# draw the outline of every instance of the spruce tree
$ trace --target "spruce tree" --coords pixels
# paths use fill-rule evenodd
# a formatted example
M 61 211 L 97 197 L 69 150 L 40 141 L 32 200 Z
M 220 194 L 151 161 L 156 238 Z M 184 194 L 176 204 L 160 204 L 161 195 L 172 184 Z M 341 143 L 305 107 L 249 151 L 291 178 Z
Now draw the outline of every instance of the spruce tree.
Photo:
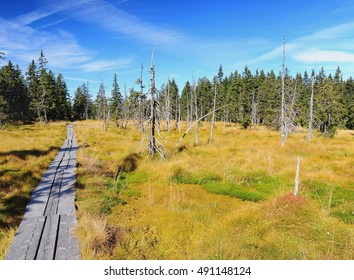
M 115 74 L 114 74 L 112 87 L 111 96 L 111 100 L 110 104 L 111 108 L 112 116 L 116 121 L 117 126 L 118 124 L 118 120 L 121 116 L 123 99 L 122 94 L 121 94 L 117 79 L 117 75 Z
M 348 129 L 354 129 L 354 81 L 352 77 L 349 77 L 349 78 L 345 83 L 344 97 L 343 100 L 346 111 L 345 124 Z
M 86 117 L 86 99 L 81 86 L 76 89 L 73 102 L 73 119 L 76 120 L 84 120 Z
M 191 107 L 192 101 L 191 103 L 192 89 L 189 81 L 187 81 L 182 91 L 181 98 L 181 118 L 186 119 L 187 124 L 188 123 L 191 122 L 192 118 L 192 111 Z
M 29 109 L 29 98 L 28 97 L 24 79 L 18 66 L 14 66 L 10 60 L 8 64 L 1 68 L 0 73 L 0 87 L 1 105 L 3 112 L 1 118 L 3 123 L 6 121 L 11 122 L 15 122 L 20 121 L 24 122 L 28 120 Z

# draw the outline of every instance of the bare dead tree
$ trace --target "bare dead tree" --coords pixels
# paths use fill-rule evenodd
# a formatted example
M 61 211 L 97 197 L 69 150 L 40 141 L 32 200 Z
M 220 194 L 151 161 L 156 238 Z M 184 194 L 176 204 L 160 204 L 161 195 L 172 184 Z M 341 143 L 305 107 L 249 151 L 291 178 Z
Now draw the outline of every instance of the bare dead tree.
M 196 90 L 195 80 L 193 76 L 193 82 L 192 89 L 194 96 L 195 112 L 195 121 L 196 119 L 195 123 L 196 127 L 195 132 L 195 144 L 198 145 L 198 106 Z
M 155 83 L 155 76 L 154 55 L 156 47 L 156 42 L 155 44 L 152 52 L 151 61 L 151 65 L 150 69 L 151 77 L 151 85 L 150 90 L 151 98 L 150 109 L 151 107 L 150 125 L 151 125 L 150 129 L 149 150 L 150 155 L 154 155 L 153 156 L 157 153 L 164 159 L 165 159 L 165 149 L 162 144 L 156 138 L 155 131 L 156 127 L 157 109 L 157 104 L 158 104 L 155 98 L 155 90 L 156 92 Z
M 177 92 L 176 96 L 175 105 L 176 110 L 175 108 L 175 124 L 176 130 L 177 128 L 180 132 L 180 126 L 179 122 L 180 116 L 179 117 L 180 113 L 179 102 L 179 96 Z
M 282 84 L 281 103 L 281 146 L 283 146 L 285 145 L 285 141 L 287 136 L 286 132 L 285 115 L 285 40 L 283 37 L 283 58 L 282 67 L 281 78 Z
M 186 91 L 186 122 L 188 126 L 190 123 L 190 113 L 189 98 L 189 93 L 190 92 Z
M 190 94 L 190 104 L 189 111 L 190 109 L 189 117 L 190 115 L 189 124 L 192 122 L 193 118 L 193 111 L 194 107 L 193 109 L 194 99 L 194 92 L 193 88 L 195 84 L 194 83 L 194 79 L 193 77 L 193 82 Z
M 139 83 L 140 89 L 140 93 L 138 99 L 138 108 L 139 106 L 138 113 L 138 126 L 140 131 L 144 133 L 145 132 L 145 128 L 143 124 L 143 117 L 142 106 L 142 102 L 144 94 L 143 92 L 144 88 L 143 83 L 143 64 L 142 62 L 141 69 L 141 73 L 140 78 L 137 82 Z
M 176 148 L 179 145 L 188 133 L 193 127 L 198 125 L 198 122 L 202 120 L 208 116 L 225 107 L 229 105 L 227 105 L 222 107 L 221 107 L 214 110 L 202 116 L 191 124 L 188 128 L 184 133 L 175 146 Z
M 151 86 L 150 90 L 151 96 L 151 114 L 150 123 L 151 121 L 150 136 L 149 149 L 151 154 L 154 155 L 156 154 L 157 150 L 156 146 L 155 129 L 156 106 L 155 97 L 155 71 L 153 61 L 153 57 L 155 49 L 155 47 L 152 54 L 152 61 L 150 69 L 151 77 Z
M 313 109 L 314 93 L 315 75 L 315 71 L 316 63 L 315 61 L 315 65 L 312 72 L 311 93 L 310 102 L 309 118 L 310 118 L 309 123 L 309 127 L 308 136 L 307 138 L 310 142 L 312 138 L 313 122 Z
M 286 138 L 295 131 L 296 127 L 295 119 L 296 113 L 294 109 L 295 105 L 296 89 L 296 84 L 294 90 L 285 88 L 285 78 L 287 71 L 285 64 L 285 41 L 284 39 L 283 48 L 283 59 L 281 77 L 282 81 L 281 108 L 280 122 L 281 126 L 281 146 L 285 145 Z
M 179 133 L 181 129 L 180 122 L 181 124 L 181 98 L 178 97 L 178 129 Z
M 166 112 L 166 119 L 167 131 L 170 132 L 170 81 L 168 77 L 167 92 L 167 94 L 165 102 Z
M 109 122 L 110 120 L 110 106 L 106 106 L 105 110 L 103 114 L 103 127 L 105 131 L 107 131 Z
M 217 96 L 217 80 L 215 76 L 214 83 L 214 93 L 213 106 L 213 110 L 211 124 L 210 136 L 209 141 L 212 142 L 213 138 L 214 123 L 215 117 L 216 100 Z

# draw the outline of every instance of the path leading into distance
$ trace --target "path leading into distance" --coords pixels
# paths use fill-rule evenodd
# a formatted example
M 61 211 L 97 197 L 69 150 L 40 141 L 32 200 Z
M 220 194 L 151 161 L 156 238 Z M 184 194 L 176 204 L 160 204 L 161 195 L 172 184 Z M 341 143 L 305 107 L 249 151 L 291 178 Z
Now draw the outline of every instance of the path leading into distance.
M 78 147 L 72 124 L 67 125 L 67 136 L 62 147 L 43 176 L 40 183 L 35 189 L 25 211 L 24 217 L 13 240 L 5 259 L 10 260 L 72 260 L 80 258 L 80 252 L 78 240 L 73 234 L 73 230 L 77 224 L 77 220 L 75 210 L 75 193 L 76 169 L 76 160 Z

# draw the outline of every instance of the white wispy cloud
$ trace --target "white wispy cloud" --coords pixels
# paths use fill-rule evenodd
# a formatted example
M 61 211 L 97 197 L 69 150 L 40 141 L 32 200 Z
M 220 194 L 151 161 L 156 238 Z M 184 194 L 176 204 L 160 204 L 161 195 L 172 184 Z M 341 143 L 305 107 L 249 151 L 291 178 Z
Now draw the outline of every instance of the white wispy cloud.
M 88 62 L 83 64 L 78 67 L 81 70 L 85 72 L 96 72 L 114 70 L 130 67 L 134 61 L 134 59 L 132 58 L 120 58 L 122 59 L 104 60 L 96 60 Z
M 16 22 L 4 20 L 0 18 L 0 40 L 4 51 L 18 63 L 28 63 L 33 59 L 37 60 L 41 49 L 44 49 L 46 57 L 49 61 L 51 66 L 61 68 L 69 68 L 79 63 L 86 62 L 93 59 L 93 55 L 87 50 L 78 44 L 78 43 L 73 35 L 65 31 L 59 30 L 54 33 L 36 30 L 30 27 L 22 25 Z
M 158 37 L 159 39 L 159 44 L 173 44 L 178 42 L 182 39 L 183 35 L 179 33 L 142 20 L 135 16 L 103 0 L 89 0 L 79 7 L 81 9 L 70 9 L 70 16 L 81 22 L 90 23 L 113 32 L 126 35 L 132 38 L 141 40 L 150 44 L 153 44 Z
M 319 40 L 331 40 L 341 38 L 348 38 L 348 33 L 353 32 L 354 28 L 354 22 L 350 22 L 350 23 L 343 24 L 324 29 L 309 35 L 298 38 L 297 41 L 302 42 L 313 42 Z
M 317 62 L 325 62 L 346 63 L 353 63 L 354 61 L 354 53 L 350 53 L 345 51 L 340 51 L 322 50 L 314 48 L 315 49 L 308 49 L 304 51 L 300 51 L 295 53 L 294 55 L 294 59 L 307 63 L 313 63 L 314 61 L 314 57 Z
M 320 30 L 311 34 L 294 39 L 286 43 L 286 61 L 300 69 L 305 69 L 316 62 L 321 65 L 333 69 L 335 65 L 341 64 L 345 67 L 346 65 L 354 62 L 354 52 L 352 48 L 354 42 L 352 35 L 354 32 L 354 22 L 343 24 Z M 280 43 L 275 48 L 255 58 L 244 61 L 239 64 L 250 65 L 258 65 L 264 63 L 276 63 L 275 68 L 281 65 L 283 45 Z
M 80 78 L 67 76 L 66 75 L 65 80 L 76 81 L 84 83 L 86 83 L 86 82 L 98 84 L 102 82 L 100 81 L 90 79 Z
M 31 60 L 36 60 L 42 48 L 49 62 L 51 67 L 62 69 L 75 69 L 86 72 L 104 71 L 129 67 L 133 61 L 133 57 L 123 58 L 114 58 L 107 60 L 97 59 L 97 52 L 89 50 L 79 44 L 76 38 L 72 33 L 59 29 L 50 32 L 32 28 L 26 24 L 30 23 L 34 20 L 50 14 L 50 12 L 42 13 L 37 11 L 29 16 L 18 17 L 14 20 L 7 20 L 0 18 L 0 39 L 2 51 L 6 53 L 7 57 L 11 58 L 18 63 L 26 67 Z
M 48 1 L 44 2 L 45 4 L 38 8 L 32 11 L 25 14 L 23 14 L 12 19 L 10 20 L 17 23 L 21 25 L 28 25 L 34 22 L 52 15 L 65 10 L 83 5 L 90 0 L 77 0 L 75 1 Z
M 64 19 L 60 19 L 50 23 L 42 25 L 36 29 L 38 29 L 38 30 L 47 28 L 58 24 L 64 22 L 68 20 L 68 18 L 62 18 Z

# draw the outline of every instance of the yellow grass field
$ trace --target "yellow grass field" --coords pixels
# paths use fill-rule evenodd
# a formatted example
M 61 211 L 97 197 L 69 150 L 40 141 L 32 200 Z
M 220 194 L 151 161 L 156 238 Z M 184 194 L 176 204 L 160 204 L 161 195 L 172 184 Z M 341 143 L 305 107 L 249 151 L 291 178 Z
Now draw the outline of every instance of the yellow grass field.
M 25 125 L 17 127 L 11 127 L 5 130 L 0 130 L 0 260 L 4 257 L 15 233 L 22 219 L 23 214 L 31 193 L 61 146 L 65 138 L 66 128 L 66 123 L 62 122 L 48 124 L 42 127 L 38 125 Z
M 199 145 L 194 145 L 194 130 L 190 131 L 178 147 L 174 146 L 187 128 L 185 124 L 181 131 L 165 132 L 163 124 L 158 139 L 165 147 L 168 154 L 166 160 L 162 160 L 157 156 L 152 158 L 147 155 L 147 139 L 131 122 L 127 129 L 116 128 L 112 122 L 107 131 L 103 131 L 101 122 L 94 121 L 74 122 L 74 127 L 79 143 L 76 191 L 79 223 L 76 231 L 84 259 L 354 259 L 354 131 L 340 131 L 332 140 L 316 135 L 311 142 L 306 141 L 306 131 L 298 133 L 289 138 L 284 147 L 280 147 L 280 133 L 262 128 L 255 130 L 244 130 L 234 125 L 216 124 L 213 143 L 208 143 L 210 123 L 206 122 L 199 125 Z M 0 258 L 4 257 L 19 224 L 31 192 L 36 185 L 65 138 L 65 123 L 52 123 L 42 127 L 37 125 L 14 127 L 0 131 Z M 297 156 L 301 157 L 299 194 L 294 198 L 293 191 Z
M 306 132 L 295 134 L 287 140 L 285 147 L 281 148 L 279 132 L 259 128 L 258 130 L 243 130 L 236 126 L 217 123 L 213 143 L 208 143 L 210 124 L 206 122 L 199 125 L 199 145 L 194 145 L 194 130 L 189 132 L 179 147 L 174 147 L 186 128 L 168 133 L 162 127 L 158 139 L 165 147 L 168 153 L 167 160 L 147 156 L 147 139 L 131 124 L 127 130 L 116 128 L 112 123 L 107 132 L 103 130 L 101 122 L 90 121 L 74 123 L 79 143 L 77 197 L 79 223 L 77 234 L 80 240 L 83 258 L 88 259 L 354 259 L 354 131 L 341 131 L 331 140 L 317 135 L 311 142 L 306 141 Z M 296 198 L 292 195 L 294 184 L 297 156 L 301 157 L 299 194 Z M 119 169 L 125 171 L 115 180 Z

